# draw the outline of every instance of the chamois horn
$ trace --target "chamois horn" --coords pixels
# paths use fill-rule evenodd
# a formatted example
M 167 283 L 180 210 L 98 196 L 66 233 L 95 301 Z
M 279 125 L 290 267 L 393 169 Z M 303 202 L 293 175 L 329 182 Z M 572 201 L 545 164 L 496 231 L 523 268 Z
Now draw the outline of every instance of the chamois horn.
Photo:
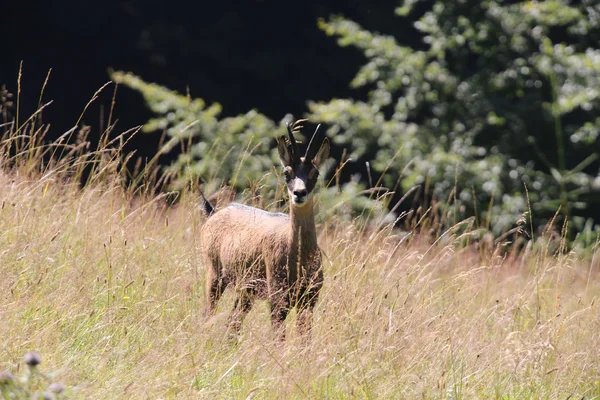
M 304 163 L 309 164 L 311 164 L 314 157 L 315 157 L 318 150 L 318 147 L 315 142 L 315 138 L 321 125 L 319 124 L 316 128 L 309 142 L 304 158 Z
M 299 125 L 307 120 L 304 119 L 295 121 L 294 124 L 286 123 L 286 127 L 288 132 L 290 143 L 288 147 L 290 153 L 292 157 L 293 162 L 296 164 L 300 163 L 300 153 L 299 148 L 294 136 L 294 132 L 300 130 L 303 126 Z

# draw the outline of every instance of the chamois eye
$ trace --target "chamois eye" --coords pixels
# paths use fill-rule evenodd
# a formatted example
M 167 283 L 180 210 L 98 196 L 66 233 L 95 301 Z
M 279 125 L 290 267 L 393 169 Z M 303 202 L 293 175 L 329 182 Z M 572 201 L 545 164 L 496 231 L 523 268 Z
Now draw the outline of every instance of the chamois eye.
M 287 182 L 291 180 L 293 176 L 293 172 L 291 168 L 292 167 L 285 167 L 283 171 L 286 181 Z

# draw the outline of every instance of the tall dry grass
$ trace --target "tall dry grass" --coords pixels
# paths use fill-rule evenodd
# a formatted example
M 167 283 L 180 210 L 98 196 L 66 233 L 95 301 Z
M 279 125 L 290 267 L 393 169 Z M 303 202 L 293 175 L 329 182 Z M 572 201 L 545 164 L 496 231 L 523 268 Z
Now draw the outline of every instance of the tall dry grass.
M 86 149 L 84 136 L 72 146 L 65 143 L 43 144 L 32 125 L 11 125 L 0 150 L 0 316 L 0 369 L 22 370 L 21 354 L 35 349 L 44 356 L 44 365 L 68 385 L 68 398 L 445 398 L 452 399 L 491 398 L 600 398 L 600 320 L 597 301 L 600 290 L 597 258 L 564 251 L 560 237 L 547 234 L 521 249 L 466 240 L 474 231 L 466 221 L 433 237 L 413 231 L 401 233 L 390 228 L 364 229 L 362 224 L 339 222 L 334 215 L 319 227 L 319 240 L 326 255 L 324 262 L 325 282 L 315 313 L 312 337 L 308 344 L 291 334 L 284 344 L 273 340 L 266 303 L 258 302 L 245 321 L 238 341 L 228 340 L 226 320 L 234 299 L 228 291 L 213 318 L 204 318 L 204 274 L 199 258 L 198 232 L 203 223 L 195 192 L 183 192 L 175 206 L 146 188 L 156 181 L 134 188 L 124 184 L 123 154 L 119 151 L 127 136 L 112 141 L 107 136 L 97 151 Z M 289 328 L 293 327 L 294 313 L 288 319 Z M 62 158 L 51 157 L 60 148 Z

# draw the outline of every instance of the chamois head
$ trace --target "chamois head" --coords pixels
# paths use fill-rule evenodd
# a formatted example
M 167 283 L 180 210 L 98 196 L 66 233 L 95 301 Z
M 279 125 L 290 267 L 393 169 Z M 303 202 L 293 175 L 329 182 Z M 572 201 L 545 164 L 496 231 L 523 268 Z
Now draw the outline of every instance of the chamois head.
M 299 125 L 306 120 L 299 120 L 291 124 L 286 124 L 289 138 L 288 142 L 283 134 L 278 141 L 278 150 L 285 178 L 289 196 L 293 205 L 301 207 L 307 204 L 318 179 L 319 173 L 318 169 L 322 162 L 328 158 L 330 146 L 328 138 L 324 139 L 318 151 L 315 139 L 320 126 L 318 125 L 308 145 L 305 155 L 301 158 L 298 145 L 293 134 L 303 127 Z

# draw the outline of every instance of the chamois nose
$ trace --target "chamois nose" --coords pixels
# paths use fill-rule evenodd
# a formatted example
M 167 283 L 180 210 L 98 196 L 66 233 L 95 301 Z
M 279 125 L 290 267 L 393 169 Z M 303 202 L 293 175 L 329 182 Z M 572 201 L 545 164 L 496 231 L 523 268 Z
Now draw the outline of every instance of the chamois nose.
M 299 200 L 302 200 L 305 196 L 306 198 L 307 193 L 306 189 L 303 189 L 299 190 L 294 190 L 293 193 L 295 197 Z

